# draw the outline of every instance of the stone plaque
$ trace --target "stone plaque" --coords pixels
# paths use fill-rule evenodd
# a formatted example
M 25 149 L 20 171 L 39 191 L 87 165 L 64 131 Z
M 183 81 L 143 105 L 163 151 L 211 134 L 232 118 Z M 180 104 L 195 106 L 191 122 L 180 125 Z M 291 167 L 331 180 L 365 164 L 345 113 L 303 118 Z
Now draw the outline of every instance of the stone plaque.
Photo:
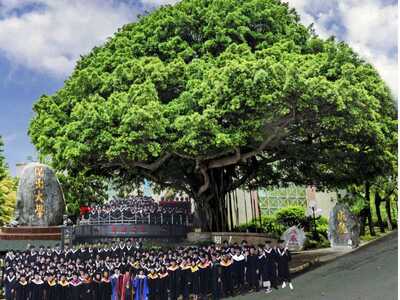
M 292 226 L 285 231 L 280 239 L 284 240 L 289 250 L 294 251 L 299 251 L 303 249 L 303 246 L 306 239 L 306 236 L 304 230 L 296 226 Z
M 332 247 L 358 247 L 359 243 L 359 233 L 360 229 L 359 224 L 357 217 L 352 214 L 349 208 L 346 204 L 337 203 L 330 213 L 329 224 L 329 239 Z
M 214 243 L 217 244 L 222 244 L 222 237 L 220 236 L 214 236 Z
M 50 226 L 61 225 L 63 220 L 63 215 L 65 207 L 64 199 L 60 184 L 53 170 L 47 165 L 36 163 L 29 163 L 23 170 L 19 181 L 15 214 L 15 220 L 19 226 Z

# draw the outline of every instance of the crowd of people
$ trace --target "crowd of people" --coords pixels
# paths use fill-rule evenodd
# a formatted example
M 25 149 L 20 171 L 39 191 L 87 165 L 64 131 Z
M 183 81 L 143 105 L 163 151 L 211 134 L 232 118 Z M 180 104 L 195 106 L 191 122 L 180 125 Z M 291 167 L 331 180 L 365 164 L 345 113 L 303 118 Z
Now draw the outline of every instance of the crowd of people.
M 156 202 L 153 198 L 144 196 L 131 196 L 127 198 L 120 198 L 116 197 L 104 204 L 93 205 L 84 210 L 85 213 L 82 216 L 81 222 L 94 223 L 123 223 L 146 224 L 154 224 L 161 225 L 165 224 L 182 225 L 189 225 L 191 221 L 191 215 L 189 198 L 179 197 L 172 200 L 161 199 L 161 202 Z
M 281 240 L 276 246 L 269 241 L 256 246 L 247 244 L 244 240 L 239 244 L 229 244 L 225 241 L 222 245 L 218 245 L 178 247 L 170 249 L 145 249 L 135 246 L 133 241 L 114 243 L 100 247 L 84 246 L 76 248 L 31 248 L 25 251 L 10 251 L 6 254 L 3 272 L 3 283 L 6 300 L 134 300 L 176 300 L 180 297 L 184 299 L 218 299 L 261 289 L 269 293 L 280 284 L 284 289 L 287 285 L 293 290 L 289 270 L 290 253 Z

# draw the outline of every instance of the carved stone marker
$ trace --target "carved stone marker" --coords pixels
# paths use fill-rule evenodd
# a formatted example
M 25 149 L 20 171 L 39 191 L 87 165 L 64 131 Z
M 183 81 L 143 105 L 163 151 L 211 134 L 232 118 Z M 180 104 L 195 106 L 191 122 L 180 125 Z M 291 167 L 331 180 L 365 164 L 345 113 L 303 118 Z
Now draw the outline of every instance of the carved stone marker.
M 358 247 L 359 243 L 359 233 L 360 229 L 358 219 L 351 212 L 349 208 L 346 204 L 337 203 L 330 213 L 329 224 L 329 238 L 332 247 Z
M 23 169 L 18 186 L 16 207 L 15 214 L 15 220 L 19 226 L 48 226 L 61 225 L 63 220 L 63 215 L 65 207 L 64 199 L 61 187 L 57 178 L 53 170 L 47 165 L 36 163 L 30 163 Z
M 282 236 L 281 239 L 285 241 L 285 243 L 290 251 L 299 251 L 303 249 L 304 243 L 306 239 L 306 236 L 304 231 L 296 226 L 292 226 L 285 231 Z

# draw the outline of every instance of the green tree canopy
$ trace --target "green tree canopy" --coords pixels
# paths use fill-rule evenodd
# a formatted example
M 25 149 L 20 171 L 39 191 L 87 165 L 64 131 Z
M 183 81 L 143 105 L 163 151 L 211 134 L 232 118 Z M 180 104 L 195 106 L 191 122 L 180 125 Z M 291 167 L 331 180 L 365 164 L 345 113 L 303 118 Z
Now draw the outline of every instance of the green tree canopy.
M 2 138 L 0 135 L 0 180 L 4 179 L 8 174 L 7 167 L 5 160 L 5 158 L 3 152 L 3 148 L 4 144 L 2 140 Z
M 184 0 L 177 5 L 163 7 L 142 18 L 136 23 L 126 25 L 104 44 L 79 60 L 73 73 L 60 90 L 51 96 L 43 95 L 34 106 L 35 116 L 30 124 L 29 134 L 41 155 L 51 157 L 54 167 L 71 175 L 83 173 L 107 178 L 114 178 L 121 183 L 138 182 L 145 178 L 161 186 L 184 190 L 196 200 L 197 208 L 204 229 L 225 230 L 227 221 L 225 195 L 242 184 L 265 185 L 288 181 L 314 183 L 320 179 L 323 184 L 336 180 L 335 173 L 342 160 L 348 160 L 364 151 L 366 136 L 372 148 L 386 141 L 387 123 L 395 120 L 395 106 L 390 92 L 373 67 L 364 61 L 345 44 L 336 42 L 333 38 L 324 41 L 313 34 L 312 29 L 301 26 L 297 13 L 279 0 Z M 346 178 L 352 178 L 352 169 L 348 169 Z
M 3 148 L 4 144 L 0 135 L 0 226 L 2 226 L 9 223 L 12 219 L 15 207 L 16 198 L 17 180 L 11 177 L 10 177 L 7 165 L 6 166 L 5 158 L 3 154 Z
M 8 176 L 0 180 L 0 226 L 3 226 L 9 223 L 13 219 L 16 202 L 17 179 Z
M 81 173 L 77 173 L 72 176 L 67 173 L 57 173 L 57 177 L 59 180 L 62 187 L 66 205 L 66 210 L 69 215 L 78 215 L 80 206 L 88 205 L 94 203 L 102 203 L 107 197 L 107 183 L 105 179 L 101 177 L 93 175 L 88 175 Z

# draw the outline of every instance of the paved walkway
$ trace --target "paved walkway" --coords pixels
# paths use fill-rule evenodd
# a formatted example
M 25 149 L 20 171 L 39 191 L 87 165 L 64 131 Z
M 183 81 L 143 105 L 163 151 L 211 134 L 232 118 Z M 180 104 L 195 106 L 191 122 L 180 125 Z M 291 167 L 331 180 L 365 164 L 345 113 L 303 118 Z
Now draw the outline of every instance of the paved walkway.
M 366 246 L 370 244 L 375 242 L 376 240 L 365 242 L 361 242 L 360 246 L 354 249 L 350 248 L 341 248 L 335 249 L 331 248 L 327 248 L 297 252 L 292 253 L 292 260 L 290 264 L 291 273 L 295 274 L 303 271 L 311 266 L 326 262 L 331 261 L 339 257 L 350 253 Z M 398 231 L 388 231 L 378 239 L 378 240 L 394 232 L 396 235 Z
M 398 287 L 398 276 L 397 272 L 398 260 L 398 245 L 397 230 L 379 239 L 358 248 L 347 255 L 342 256 L 335 260 L 316 269 L 296 277 L 293 281 L 295 289 L 292 291 L 287 288 L 275 290 L 270 294 L 267 295 L 262 292 L 248 294 L 233 298 L 236 300 L 262 300 L 266 299 L 275 300 L 364 300 L 393 300 L 397 299 Z M 328 257 L 324 255 L 320 257 Z

